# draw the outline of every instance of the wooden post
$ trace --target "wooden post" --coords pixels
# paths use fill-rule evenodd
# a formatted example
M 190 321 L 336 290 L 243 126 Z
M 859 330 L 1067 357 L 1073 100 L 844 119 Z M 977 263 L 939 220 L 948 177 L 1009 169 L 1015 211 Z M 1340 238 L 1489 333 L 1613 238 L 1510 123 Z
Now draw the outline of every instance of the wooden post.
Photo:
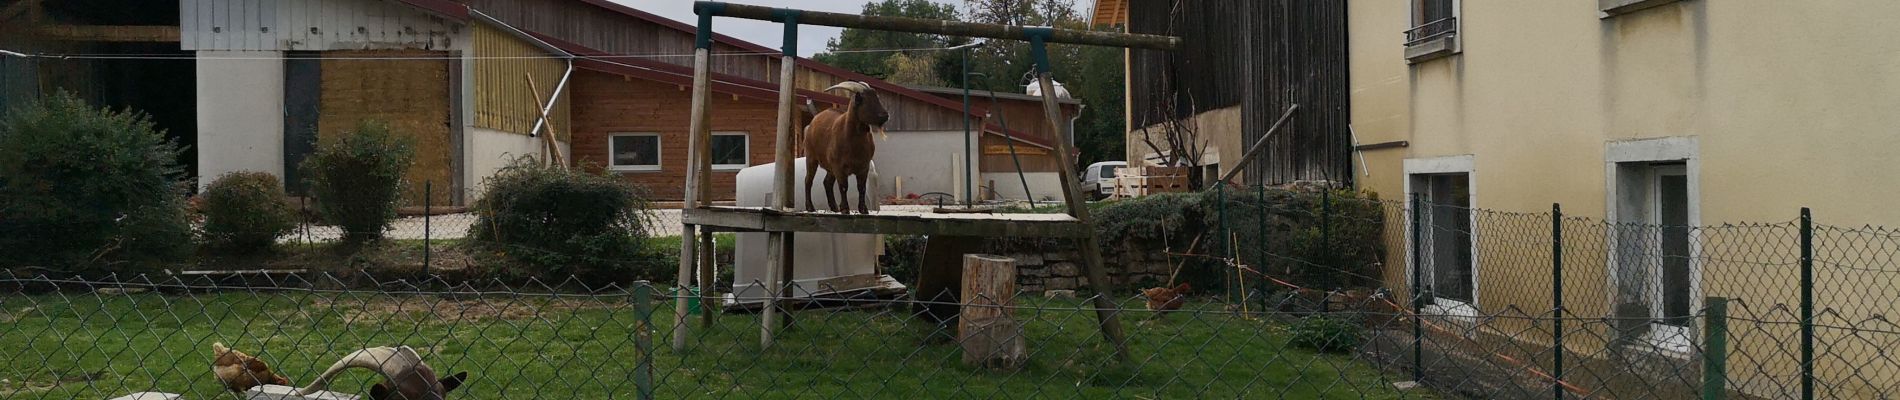
M 1008 307 L 1014 306 L 1016 270 L 1014 259 L 992 255 L 970 254 L 963 257 L 961 296 L 963 300 L 958 335 L 963 353 L 962 361 L 967 365 L 1003 369 L 1016 369 L 1026 363 L 1028 355 L 1021 325 L 1013 317 L 1013 310 Z
M 775 145 L 773 193 L 772 207 L 784 211 L 793 211 L 794 180 L 796 168 L 794 160 L 795 132 L 797 119 L 796 91 L 798 12 L 787 12 L 782 15 L 783 40 L 780 67 L 779 105 Z M 778 244 L 778 251 L 768 255 L 770 262 L 768 267 L 779 271 L 775 299 L 792 298 L 792 283 L 794 279 L 794 234 L 789 231 L 774 236 L 774 240 L 782 241 Z M 782 315 L 782 325 L 789 326 L 791 322 L 789 310 L 781 308 L 782 304 L 774 300 L 767 308 L 780 308 L 775 312 Z M 766 330 L 776 329 L 774 325 L 768 322 Z
M 566 170 L 566 163 L 554 135 L 557 129 L 552 120 L 541 114 L 542 124 L 537 126 L 546 126 L 546 134 L 541 136 L 544 148 L 549 156 L 543 161 Z M 535 82 L 531 74 L 524 73 L 527 82 L 538 109 L 551 109 L 553 102 L 558 100 L 558 86 L 557 92 L 550 95 L 549 99 L 545 103 L 541 99 Z M 539 132 L 529 132 L 534 135 Z
M 1071 142 L 1073 134 L 1064 129 L 1052 81 L 1052 76 L 1043 37 L 1039 35 L 1031 35 L 1032 55 L 1037 65 L 1037 76 L 1043 98 L 1042 102 L 1047 121 L 1053 131 L 1062 133 L 1055 143 L 1064 198 L 1069 214 L 1085 225 L 1089 224 L 1090 218 L 1079 187 Z M 1093 301 L 1097 311 L 1100 328 L 1115 350 L 1117 359 L 1127 361 L 1129 357 L 1121 328 L 1117 316 L 1120 306 L 1111 299 L 1120 297 L 1106 275 L 1104 263 L 1099 252 L 1099 239 L 1091 228 L 1082 240 L 1081 251 L 1090 285 L 1097 293 Z
M 770 349 L 775 342 L 775 332 L 779 322 L 779 300 L 782 288 L 781 279 L 782 271 L 777 268 L 768 267 L 765 280 L 761 283 L 765 286 L 764 293 L 766 297 L 763 305 L 760 332 L 760 343 L 761 349 Z M 772 264 L 779 264 L 784 245 L 783 239 L 785 232 L 768 232 L 767 255 Z
M 695 208 L 704 206 L 703 196 L 707 172 L 702 166 L 701 154 L 706 150 L 706 137 L 709 132 L 710 83 L 711 13 L 700 11 L 697 39 L 694 57 L 694 68 L 689 140 L 686 187 L 683 208 Z M 678 271 L 672 345 L 676 351 L 684 351 L 688 342 L 689 295 L 684 290 L 691 285 L 698 256 L 695 225 L 683 224 L 681 235 L 680 265 Z

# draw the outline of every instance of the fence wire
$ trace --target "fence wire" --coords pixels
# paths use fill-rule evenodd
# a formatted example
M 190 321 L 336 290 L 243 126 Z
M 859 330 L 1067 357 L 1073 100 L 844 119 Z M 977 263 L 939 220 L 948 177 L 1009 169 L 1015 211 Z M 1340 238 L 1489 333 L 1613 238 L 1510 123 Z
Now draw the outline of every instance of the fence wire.
M 1249 188 L 1217 189 L 1173 232 L 1152 243 L 1115 243 L 1165 260 L 1164 268 L 1137 267 L 1127 253 L 1108 258 L 1116 293 L 1070 292 L 1043 275 L 1062 268 L 1025 265 L 1016 290 L 1000 297 L 943 302 L 865 296 L 794 300 L 769 349 L 760 343 L 762 317 L 750 306 L 769 299 L 730 297 L 731 281 L 720 282 L 711 298 L 642 281 L 626 285 L 585 278 L 553 280 L 314 270 L 272 273 L 230 271 L 77 277 L 29 267 L 4 270 L 0 276 L 0 399 L 107 399 L 142 392 L 178 393 L 189 399 L 232 396 L 231 383 L 282 375 L 289 387 L 302 387 L 351 351 L 380 346 L 409 346 L 441 377 L 468 374 L 449 398 L 1509 398 L 1685 399 L 1689 398 L 1880 398 L 1900 397 L 1900 363 L 1888 351 L 1900 342 L 1900 329 L 1885 317 L 1894 306 L 1900 232 L 1885 228 L 1836 226 L 1803 221 L 1689 225 L 1623 223 L 1547 213 L 1500 212 L 1414 199 L 1367 199 L 1340 192 Z M 476 215 L 418 215 L 392 225 L 385 237 L 431 241 L 461 239 Z M 1099 327 L 1091 296 L 1108 296 L 1126 331 L 1128 356 L 1121 360 Z M 1075 260 L 1069 243 L 1041 239 L 993 250 L 1027 259 Z M 254 356 L 270 369 L 220 378 L 214 343 Z M 373 398 L 377 373 L 352 370 L 328 386 L 341 394 Z M 313 246 L 337 240 L 316 220 L 308 220 L 279 242 Z M 1165 310 L 1172 294 L 1144 295 L 1143 288 L 1170 288 L 1178 282 L 1194 282 L 1175 310 Z M 1008 318 L 961 321 L 926 312 L 944 307 Z M 674 317 L 678 302 L 717 310 L 712 319 Z M 673 346 L 676 320 L 688 325 L 682 346 Z

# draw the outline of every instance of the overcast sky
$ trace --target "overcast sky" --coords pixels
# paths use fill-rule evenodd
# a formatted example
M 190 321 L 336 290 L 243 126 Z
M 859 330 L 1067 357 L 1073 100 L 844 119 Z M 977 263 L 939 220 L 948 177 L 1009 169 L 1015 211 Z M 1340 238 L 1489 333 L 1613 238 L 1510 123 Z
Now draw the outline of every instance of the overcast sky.
M 779 24 L 769 22 L 726 18 L 719 18 L 714 20 L 714 31 L 775 49 L 780 46 L 783 31 Z M 728 2 L 821 11 L 857 13 L 868 0 L 728 0 Z M 697 21 L 692 9 L 693 0 L 611 0 L 619 3 L 676 20 L 693 24 Z M 827 41 L 841 34 L 842 28 L 812 26 L 800 26 L 799 51 L 803 57 L 823 51 Z M 1075 0 L 1079 15 L 1086 15 L 1094 0 Z M 940 3 L 961 5 L 962 0 L 932 0 Z

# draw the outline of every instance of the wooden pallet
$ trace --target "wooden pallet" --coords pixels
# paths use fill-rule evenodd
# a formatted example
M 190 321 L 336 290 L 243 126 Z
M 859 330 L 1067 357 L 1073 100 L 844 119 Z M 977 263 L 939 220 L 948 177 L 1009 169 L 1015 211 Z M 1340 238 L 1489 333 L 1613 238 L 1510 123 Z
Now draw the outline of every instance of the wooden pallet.
M 1117 198 L 1137 197 L 1160 193 L 1187 192 L 1188 188 L 1187 168 L 1183 167 L 1126 167 L 1117 170 L 1117 174 L 1113 196 Z

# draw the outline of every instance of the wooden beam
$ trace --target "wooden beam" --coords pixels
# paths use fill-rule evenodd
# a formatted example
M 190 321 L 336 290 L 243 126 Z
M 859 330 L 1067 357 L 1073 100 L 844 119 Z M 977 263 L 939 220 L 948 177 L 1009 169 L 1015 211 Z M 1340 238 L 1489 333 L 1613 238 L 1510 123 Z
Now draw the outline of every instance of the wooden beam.
M 1377 150 L 1391 148 L 1400 148 L 1409 147 L 1409 141 L 1390 141 L 1388 142 L 1374 143 L 1356 146 L 1354 150 L 1363 151 Z
M 176 26 L 127 26 L 105 25 L 44 25 L 34 28 L 34 36 L 43 39 L 73 41 L 116 42 L 180 42 L 180 28 Z
M 1059 214 L 940 214 L 877 212 L 871 214 L 789 213 L 761 208 L 723 207 L 691 208 L 683 210 L 683 223 L 711 231 L 750 232 L 808 232 L 937 235 L 988 237 L 1004 236 L 1021 237 L 1080 238 L 1093 231 L 1088 226 L 1068 216 Z
M 810 11 L 708 1 L 700 1 L 695 3 L 695 10 L 717 16 L 778 22 L 782 15 L 796 14 L 798 23 L 803 24 L 887 31 L 920 33 L 1026 41 L 1033 31 L 1040 28 L 931 19 L 864 15 Z M 1153 35 L 1062 29 L 1050 29 L 1046 42 L 1166 50 L 1176 50 L 1182 41 L 1177 37 Z

